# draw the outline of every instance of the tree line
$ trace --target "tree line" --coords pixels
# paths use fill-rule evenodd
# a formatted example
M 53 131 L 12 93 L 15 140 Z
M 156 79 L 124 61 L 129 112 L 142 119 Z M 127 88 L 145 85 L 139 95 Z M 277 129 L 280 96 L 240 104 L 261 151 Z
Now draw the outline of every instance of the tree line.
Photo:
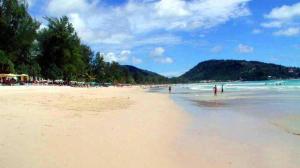
M 69 19 L 65 16 L 57 18 L 45 17 L 48 23 L 47 27 L 40 29 L 40 23 L 29 14 L 26 0 L 0 0 L 0 73 L 12 73 L 27 74 L 35 78 L 40 77 L 53 80 L 60 79 L 67 81 L 73 80 L 91 82 L 89 81 L 119 83 L 153 83 L 157 82 L 162 83 L 168 80 L 158 75 L 153 75 L 149 78 L 139 76 L 135 76 L 127 69 L 115 62 L 110 63 L 104 61 L 104 57 L 99 52 L 95 53 L 92 49 L 81 41 Z M 141 75 L 141 73 L 134 73 L 136 74 Z M 142 80 L 136 80 L 142 78 Z

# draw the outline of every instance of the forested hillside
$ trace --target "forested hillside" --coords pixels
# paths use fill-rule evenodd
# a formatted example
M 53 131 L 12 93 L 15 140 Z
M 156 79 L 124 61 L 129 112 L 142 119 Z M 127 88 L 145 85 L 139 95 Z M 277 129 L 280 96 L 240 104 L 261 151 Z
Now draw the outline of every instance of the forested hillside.
M 193 68 L 181 76 L 179 77 L 183 80 L 189 81 L 212 80 L 259 80 L 275 79 L 279 79 L 300 78 L 300 69 L 292 67 L 286 67 L 279 65 L 266 63 L 255 61 L 231 60 L 211 60 L 202 62 L 197 65 Z

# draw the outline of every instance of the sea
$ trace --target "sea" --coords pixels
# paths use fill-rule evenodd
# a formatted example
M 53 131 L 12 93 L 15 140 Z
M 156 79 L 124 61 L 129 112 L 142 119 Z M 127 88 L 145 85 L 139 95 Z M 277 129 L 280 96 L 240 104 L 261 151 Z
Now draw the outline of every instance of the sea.
M 257 167 L 300 167 L 300 80 L 269 80 L 267 81 L 259 81 L 204 83 L 182 84 L 172 85 L 172 90 L 170 96 L 193 120 L 186 130 L 186 135 L 184 139 L 193 139 L 195 141 L 185 140 L 187 144 L 190 143 L 200 142 L 204 137 L 211 136 L 218 137 L 218 139 L 225 139 L 234 144 L 238 144 L 245 147 L 245 152 L 249 151 L 249 157 L 256 161 L 256 156 L 250 156 L 251 150 L 256 150 L 265 153 L 260 157 L 266 157 L 262 163 L 257 163 Z M 168 94 L 168 88 L 152 88 L 151 92 L 158 92 Z M 218 89 L 218 94 L 214 96 L 213 88 L 216 85 Z M 266 166 L 268 161 L 274 166 Z M 224 92 L 220 93 L 222 87 L 223 86 Z

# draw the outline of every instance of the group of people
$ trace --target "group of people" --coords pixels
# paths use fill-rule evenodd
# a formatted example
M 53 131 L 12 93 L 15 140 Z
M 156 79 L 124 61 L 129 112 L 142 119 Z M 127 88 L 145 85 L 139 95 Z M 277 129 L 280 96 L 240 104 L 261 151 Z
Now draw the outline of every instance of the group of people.
M 217 96 L 218 92 L 218 89 L 216 84 L 213 88 L 214 95 Z M 221 93 L 224 93 L 224 85 L 222 85 L 221 88 Z
M 218 88 L 216 84 L 213 88 L 214 95 L 217 96 L 218 92 Z M 168 88 L 169 93 L 173 92 L 172 91 L 172 87 L 170 85 Z M 221 86 L 221 91 L 219 92 L 224 93 L 224 85 Z

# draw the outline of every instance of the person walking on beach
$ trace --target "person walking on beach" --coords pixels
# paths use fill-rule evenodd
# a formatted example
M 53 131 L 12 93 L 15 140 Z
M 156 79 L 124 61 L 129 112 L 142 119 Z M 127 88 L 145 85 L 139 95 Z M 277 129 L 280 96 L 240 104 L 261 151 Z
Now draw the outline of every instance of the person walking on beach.
M 224 85 L 222 83 L 221 93 L 224 93 Z
M 217 86 L 216 84 L 213 88 L 214 92 L 214 95 L 217 96 Z
M 169 94 L 170 94 L 172 90 L 171 86 L 169 86 L 168 91 L 169 89 Z

